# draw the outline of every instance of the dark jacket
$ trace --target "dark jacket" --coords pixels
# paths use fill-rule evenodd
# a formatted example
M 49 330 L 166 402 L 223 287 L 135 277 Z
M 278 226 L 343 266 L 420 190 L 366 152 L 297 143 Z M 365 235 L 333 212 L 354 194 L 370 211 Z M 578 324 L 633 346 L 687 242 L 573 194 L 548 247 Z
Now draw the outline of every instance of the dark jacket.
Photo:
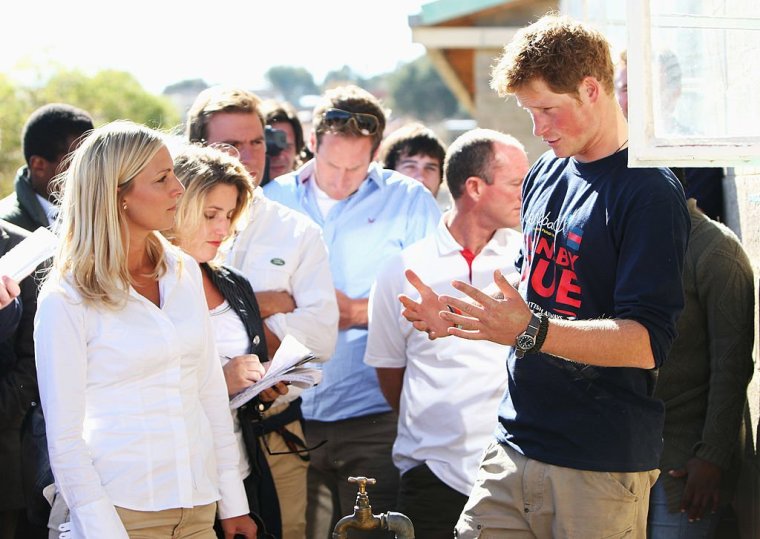
M 21 319 L 23 308 L 20 299 L 17 297 L 8 305 L 0 310 L 0 341 L 3 341 L 10 337 L 16 330 Z
M 678 337 L 674 342 L 668 359 L 660 369 L 655 395 L 665 402 L 664 446 L 660 467 L 670 512 L 678 512 L 686 480 L 670 477 L 668 470 L 683 468 L 691 457 L 697 457 L 719 466 L 723 471 L 721 485 L 721 503 L 730 503 L 733 499 L 744 449 L 751 435 L 751 424 L 747 425 L 747 388 L 754 370 L 753 360 L 755 299 L 753 270 L 749 259 L 737 237 L 726 227 L 708 218 L 697 209 L 696 200 L 688 201 L 691 221 L 691 234 L 686 254 L 683 277 L 685 307 L 678 321 Z
M 33 274 L 20 282 L 22 314 L 18 325 L 8 338 L 0 342 L 0 467 L 3 477 L 3 487 L 0 491 L 0 510 L 18 509 L 24 507 L 24 501 L 21 476 L 20 426 L 27 411 L 39 400 L 37 388 L 33 335 L 33 323 L 36 310 L 37 289 Z M 28 232 L 6 222 L 0 221 L 0 257 L 28 236 Z
M 264 328 L 259 307 L 252 288 L 248 280 L 235 269 L 225 266 L 213 268 L 206 264 L 201 264 L 202 269 L 210 278 L 212 282 L 219 290 L 243 323 L 249 338 L 250 345 L 248 353 L 257 355 L 265 360 L 268 356 L 264 332 Z
M 17 172 L 14 184 L 15 192 L 0 201 L 0 218 L 29 231 L 33 231 L 40 227 L 48 227 L 50 223 L 45 212 L 32 187 L 28 167 L 22 167 Z
M 275 485 L 267 462 L 258 439 L 258 428 L 261 421 L 261 403 L 257 397 L 237 410 L 248 457 L 252 470 L 251 474 L 244 482 L 250 508 L 258 524 L 264 524 L 268 532 L 277 538 L 281 537 L 281 517 Z M 248 353 L 255 354 L 260 358 L 268 358 L 262 317 L 252 288 L 248 280 L 236 270 L 225 266 L 213 268 L 206 264 L 201 264 L 202 270 L 207 274 L 234 311 L 242 321 L 248 335 L 249 345 Z

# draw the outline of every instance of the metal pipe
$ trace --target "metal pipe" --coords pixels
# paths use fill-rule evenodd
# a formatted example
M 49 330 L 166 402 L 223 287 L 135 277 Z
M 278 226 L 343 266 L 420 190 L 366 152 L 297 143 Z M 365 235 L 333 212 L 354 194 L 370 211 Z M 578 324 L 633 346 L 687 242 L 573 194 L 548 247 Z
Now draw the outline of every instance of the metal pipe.
M 405 514 L 390 511 L 380 517 L 386 522 L 384 528 L 394 532 L 397 539 L 414 539 L 414 529 L 411 521 Z

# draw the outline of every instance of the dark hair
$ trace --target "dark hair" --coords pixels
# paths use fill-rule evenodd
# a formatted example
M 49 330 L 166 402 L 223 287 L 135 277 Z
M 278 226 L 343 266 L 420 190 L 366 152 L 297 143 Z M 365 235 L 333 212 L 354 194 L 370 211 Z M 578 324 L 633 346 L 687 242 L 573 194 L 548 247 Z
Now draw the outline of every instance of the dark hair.
M 493 180 L 490 176 L 490 171 L 494 156 L 494 142 L 500 142 L 524 151 L 523 145 L 512 136 L 491 129 L 475 129 L 465 133 L 457 138 L 448 148 L 444 165 L 444 174 L 450 192 L 453 198 L 457 199 L 463 194 L 466 181 L 469 177 L 475 176 L 481 178 L 488 184 L 492 184 Z
M 372 137 L 372 154 L 376 151 L 382 140 L 386 122 L 385 114 L 378 99 L 367 91 L 354 85 L 347 85 L 334 88 L 325 92 L 320 102 L 314 109 L 312 123 L 316 139 L 317 147 L 321 142 L 321 137 L 327 131 L 323 124 L 325 112 L 331 107 L 352 113 L 362 113 L 376 116 L 378 123 L 378 130 Z M 357 132 L 354 136 L 364 136 Z
M 85 133 L 94 129 L 93 120 L 87 112 L 71 105 L 59 103 L 51 103 L 43 106 L 35 110 L 26 121 L 22 131 L 22 141 L 25 160 L 29 164 L 30 158 L 35 155 L 50 161 L 54 161 L 64 154 L 68 153 L 70 149 L 68 145 L 72 138 L 79 138 Z
M 200 92 L 188 111 L 186 125 L 186 134 L 189 141 L 194 142 L 205 142 L 207 135 L 207 127 L 209 119 L 217 112 L 233 113 L 254 114 L 260 119 L 263 128 L 265 124 L 260 108 L 261 102 L 260 98 L 254 94 L 242 88 L 215 86 L 206 89 Z
M 290 103 L 283 101 L 278 101 L 273 100 L 267 100 L 262 103 L 261 110 L 265 120 L 265 125 L 271 125 L 274 123 L 289 123 L 293 130 L 295 139 L 295 146 L 296 156 L 300 158 L 304 157 L 303 152 L 305 148 L 304 139 L 303 128 L 296 111 Z
M 396 170 L 399 160 L 403 156 L 425 155 L 438 160 L 442 166 L 446 153 L 445 145 L 435 134 L 432 130 L 417 122 L 403 126 L 393 132 L 381 143 L 378 160 L 385 168 Z M 441 166 L 440 171 L 443 179 L 443 167 Z

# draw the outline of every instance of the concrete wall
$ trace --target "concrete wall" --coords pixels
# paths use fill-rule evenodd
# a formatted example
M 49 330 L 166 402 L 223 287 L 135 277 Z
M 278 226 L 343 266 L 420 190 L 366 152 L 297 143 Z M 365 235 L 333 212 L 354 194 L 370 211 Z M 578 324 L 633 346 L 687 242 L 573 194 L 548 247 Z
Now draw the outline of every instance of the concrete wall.
M 475 119 L 480 127 L 498 130 L 512 135 L 524 144 L 531 164 L 543 153 L 549 148 L 532 134 L 532 124 L 530 117 L 526 111 L 517 106 L 516 100 L 511 97 L 506 100 L 497 96 L 495 92 L 489 87 L 491 66 L 495 63 L 496 57 L 502 52 L 498 49 L 484 49 L 475 51 L 475 104 L 476 112 Z
M 726 224 L 740 237 L 742 244 L 750 259 L 754 269 L 756 286 L 755 296 L 758 307 L 758 275 L 760 275 L 760 168 L 742 167 L 728 170 L 724 183 L 724 191 L 726 210 Z M 736 509 L 743 539 L 754 539 L 760 537 L 760 514 L 757 509 L 760 505 L 760 459 L 756 451 L 753 457 L 747 460 L 738 486 Z M 757 429 L 760 406 L 760 376 L 756 362 L 755 373 L 748 391 L 748 402 L 753 421 L 755 448 L 760 447 L 760 436 Z M 755 356 L 757 359 L 758 341 L 756 330 Z M 758 326 L 758 308 L 756 308 L 756 329 Z

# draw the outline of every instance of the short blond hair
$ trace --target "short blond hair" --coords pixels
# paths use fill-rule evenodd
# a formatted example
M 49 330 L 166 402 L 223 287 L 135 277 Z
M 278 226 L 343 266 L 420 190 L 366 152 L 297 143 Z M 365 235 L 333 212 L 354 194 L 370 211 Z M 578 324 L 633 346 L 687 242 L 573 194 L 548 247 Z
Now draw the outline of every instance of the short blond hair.
M 174 168 L 176 176 L 186 189 L 178 204 L 174 227 L 164 234 L 173 243 L 180 246 L 184 238 L 191 237 L 200 230 L 203 218 L 203 210 L 207 194 L 218 185 L 230 185 L 236 188 L 238 193 L 236 205 L 231 218 L 230 237 L 234 234 L 237 224 L 248 208 L 254 194 L 254 181 L 239 160 L 214 148 L 188 144 L 174 157 Z
M 86 303 L 114 308 L 122 307 L 128 298 L 131 280 L 127 264 L 129 236 L 120 207 L 123 196 L 131 190 L 133 180 L 165 145 L 163 135 L 153 129 L 127 121 L 120 120 L 105 125 L 92 131 L 72 155 L 68 170 L 59 180 L 62 192 L 59 227 L 61 242 L 53 263 L 53 271 L 68 278 Z M 148 277 L 158 278 L 166 272 L 163 244 L 156 233 L 150 233 L 146 242 L 148 255 L 155 269 Z
M 518 31 L 510 43 L 505 46 L 504 51 L 491 72 L 491 88 L 504 98 L 535 79 L 542 79 L 553 92 L 578 95 L 578 87 L 585 77 L 592 76 L 600 82 L 608 94 L 612 95 L 614 72 L 609 43 L 602 33 L 589 26 L 565 16 L 549 13 L 534 23 Z

